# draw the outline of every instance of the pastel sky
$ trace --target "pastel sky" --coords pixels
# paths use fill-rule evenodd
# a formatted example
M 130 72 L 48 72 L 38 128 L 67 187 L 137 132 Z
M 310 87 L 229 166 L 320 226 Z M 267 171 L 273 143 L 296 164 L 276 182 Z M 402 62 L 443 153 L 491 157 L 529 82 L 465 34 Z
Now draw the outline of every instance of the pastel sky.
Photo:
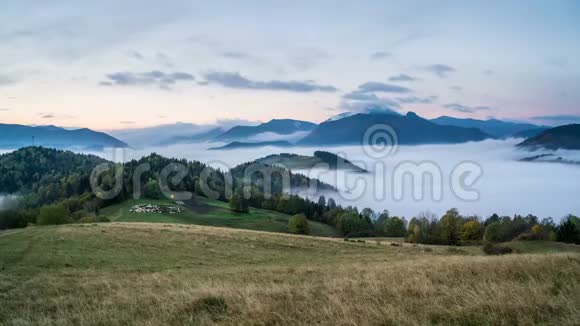
M 0 123 L 73 126 L 104 130 L 140 127 L 181 122 L 205 124 L 226 119 L 237 119 L 266 121 L 273 118 L 292 118 L 318 122 L 345 111 L 359 111 L 371 106 L 395 110 L 402 113 L 412 111 L 429 118 L 445 115 L 486 119 L 492 117 L 556 125 L 580 121 L 580 1 L 377 1 L 284 1 L 98 0 L 22 0 L 3 3 L 0 12 Z

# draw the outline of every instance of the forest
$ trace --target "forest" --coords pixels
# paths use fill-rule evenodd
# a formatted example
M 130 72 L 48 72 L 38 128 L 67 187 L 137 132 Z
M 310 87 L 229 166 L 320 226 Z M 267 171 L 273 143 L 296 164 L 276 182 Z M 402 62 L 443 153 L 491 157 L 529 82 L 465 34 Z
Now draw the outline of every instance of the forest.
M 540 219 L 533 215 L 498 216 L 494 214 L 486 218 L 475 216 L 463 216 L 455 209 L 449 209 L 441 218 L 429 213 L 422 213 L 408 220 L 404 217 L 391 216 L 388 210 L 376 212 L 369 208 L 359 209 L 355 207 L 338 205 L 332 197 L 319 196 L 315 201 L 291 193 L 314 185 L 316 189 L 331 193 L 335 190 L 332 186 L 282 168 L 254 162 L 243 163 L 227 171 L 214 169 L 200 162 L 163 157 L 154 153 L 148 156 L 122 164 L 109 162 L 96 156 L 40 147 L 28 147 L 0 156 L 0 191 L 17 196 L 18 200 L 10 207 L 0 212 L 0 229 L 25 227 L 31 224 L 43 225 L 73 223 L 88 219 L 97 222 L 107 222 L 106 218 L 99 216 L 99 209 L 137 196 L 154 199 L 160 199 L 166 196 L 162 190 L 160 175 L 167 166 L 180 165 L 186 172 L 178 183 L 171 186 L 171 191 L 190 191 L 196 196 L 208 196 L 206 185 L 215 199 L 229 203 L 231 210 L 242 213 L 247 212 L 250 207 L 274 211 L 294 216 L 289 227 L 297 233 L 308 234 L 308 220 L 320 222 L 336 227 L 344 237 L 405 237 L 406 241 L 413 243 L 451 245 L 479 245 L 483 243 L 497 243 L 515 240 L 549 240 L 580 244 L 580 219 L 572 215 L 566 216 L 557 224 L 550 218 Z M 99 183 L 107 190 L 115 187 L 115 173 L 121 171 L 122 185 L 116 196 L 108 199 L 101 198 L 92 191 L 90 180 L 93 169 L 100 164 L 108 164 L 112 168 L 99 175 Z M 135 176 L 139 182 L 140 191 L 135 190 Z M 228 179 L 233 182 L 230 190 L 226 185 Z M 248 172 L 249 167 L 259 172 Z

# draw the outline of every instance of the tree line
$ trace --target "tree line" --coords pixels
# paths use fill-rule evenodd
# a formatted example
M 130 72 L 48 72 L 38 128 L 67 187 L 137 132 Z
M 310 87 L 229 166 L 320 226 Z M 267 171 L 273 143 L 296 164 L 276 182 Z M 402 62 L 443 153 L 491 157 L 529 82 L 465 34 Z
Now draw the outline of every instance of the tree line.
M 171 187 L 173 191 L 189 191 L 199 196 L 207 195 L 202 186 L 202 171 L 208 172 L 204 178 L 205 184 L 217 195 L 215 199 L 228 202 L 233 211 L 248 212 L 251 207 L 275 211 L 296 216 L 292 221 L 297 233 L 307 233 L 308 227 L 302 225 L 309 220 L 324 223 L 335 227 L 346 237 L 367 237 L 371 236 L 402 237 L 413 243 L 460 245 L 484 242 L 503 242 L 519 239 L 555 240 L 576 243 L 580 242 L 580 222 L 576 216 L 567 216 L 557 225 L 550 219 L 539 219 L 533 215 L 512 217 L 493 215 L 485 219 L 474 216 L 461 216 L 456 209 L 451 209 L 438 219 L 434 214 L 422 213 L 408 221 L 403 217 L 391 216 L 387 210 L 378 213 L 368 208 L 359 211 L 357 207 L 337 205 L 334 199 L 322 196 L 315 200 L 287 193 L 292 190 L 305 189 L 313 185 L 319 190 L 333 192 L 334 188 L 315 179 L 291 172 L 283 168 L 261 164 L 258 173 L 246 173 L 253 162 L 241 164 L 227 171 L 212 168 L 200 162 L 164 157 L 154 153 L 140 159 L 122 163 L 108 163 L 117 168 L 122 168 L 122 186 L 116 197 L 104 200 L 94 194 L 90 186 L 90 175 L 96 165 L 108 162 L 96 156 L 40 147 L 28 147 L 0 156 L 0 192 L 15 193 L 21 196 L 19 208 L 0 212 L 0 229 L 22 227 L 31 223 L 46 224 L 58 224 L 74 222 L 89 218 L 95 221 L 106 221 L 98 215 L 101 208 L 132 198 L 136 192 L 133 180 L 140 166 L 147 164 L 148 170 L 138 172 L 141 188 L 138 195 L 156 199 L 165 197 L 158 182 L 162 170 L 170 164 L 178 164 L 188 171 L 178 184 Z M 107 190 L 115 187 L 115 168 L 99 175 L 99 183 Z M 225 179 L 232 179 L 232 196 L 228 195 Z

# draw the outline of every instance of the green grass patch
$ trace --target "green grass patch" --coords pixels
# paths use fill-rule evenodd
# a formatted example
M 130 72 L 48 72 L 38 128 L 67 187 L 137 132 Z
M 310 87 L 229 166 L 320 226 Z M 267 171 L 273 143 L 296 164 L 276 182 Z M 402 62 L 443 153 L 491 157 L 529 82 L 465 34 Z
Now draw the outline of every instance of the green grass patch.
M 284 214 L 266 210 L 251 208 L 249 213 L 239 213 L 231 211 L 227 203 L 200 197 L 196 197 L 196 202 L 204 208 L 198 211 L 194 211 L 185 206 L 182 212 L 173 214 L 163 213 L 138 213 L 130 211 L 133 206 L 143 204 L 166 205 L 175 205 L 171 200 L 152 200 L 148 199 L 130 200 L 102 209 L 100 214 L 116 222 L 134 222 L 190 224 L 224 227 L 273 232 L 288 233 L 288 220 L 291 216 Z M 310 227 L 311 235 L 316 236 L 333 237 L 341 235 L 334 227 L 319 222 L 309 221 Z
M 541 254 L 548 253 L 563 253 L 567 252 L 576 253 L 580 253 L 580 245 L 570 244 L 558 242 L 548 241 L 513 241 L 500 244 L 511 248 L 517 253 Z

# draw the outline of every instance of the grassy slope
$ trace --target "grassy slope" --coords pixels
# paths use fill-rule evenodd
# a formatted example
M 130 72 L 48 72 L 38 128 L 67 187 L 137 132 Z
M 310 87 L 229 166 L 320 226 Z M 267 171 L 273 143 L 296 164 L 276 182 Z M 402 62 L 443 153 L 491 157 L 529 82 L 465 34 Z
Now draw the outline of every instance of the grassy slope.
M 220 324 L 233 325 L 266 324 L 271 325 L 320 324 L 335 325 L 376 324 L 534 324 L 575 325 L 580 317 L 580 253 L 511 255 L 500 257 L 470 255 L 454 256 L 446 248 L 405 245 L 394 246 L 373 242 L 355 243 L 332 239 L 199 226 L 134 223 L 108 223 L 91 225 L 70 225 L 54 227 L 34 227 L 0 234 L 0 324 L 79 325 L 115 325 Z
M 132 213 L 129 211 L 131 207 L 137 204 L 174 204 L 170 201 L 166 200 L 151 200 L 147 199 L 135 200 L 129 200 L 117 205 L 111 206 L 101 210 L 100 214 L 109 217 L 112 221 L 121 222 L 137 222 L 170 223 L 190 224 L 227 227 L 254 230 L 285 233 L 288 232 L 287 225 L 290 216 L 272 211 L 251 208 L 249 214 L 236 213 L 231 211 L 227 203 L 199 197 L 195 200 L 209 207 L 206 212 L 200 213 L 193 212 L 186 208 L 182 213 L 174 214 Z M 336 229 L 326 224 L 310 221 L 311 234 L 317 236 L 327 236 L 331 237 L 340 235 Z

